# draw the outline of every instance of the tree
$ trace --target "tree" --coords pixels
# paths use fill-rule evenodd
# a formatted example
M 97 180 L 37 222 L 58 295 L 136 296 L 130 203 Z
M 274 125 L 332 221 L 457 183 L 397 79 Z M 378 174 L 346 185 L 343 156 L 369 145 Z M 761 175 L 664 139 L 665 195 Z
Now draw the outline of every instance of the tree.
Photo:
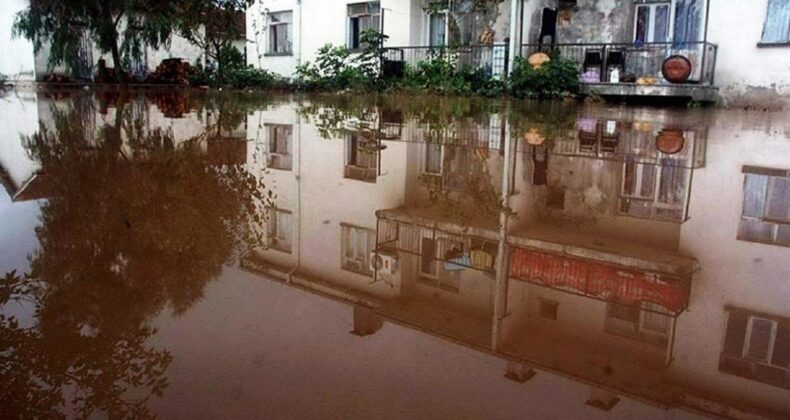
M 117 77 L 121 82 L 121 74 L 128 70 L 132 60 L 140 58 L 146 45 L 156 48 L 160 45 L 168 43 L 174 24 L 172 17 L 176 14 L 180 2 L 173 0 L 31 0 L 28 8 L 20 12 L 16 17 L 13 28 L 13 36 L 23 36 L 32 42 L 37 54 L 45 43 L 50 44 L 49 59 L 50 68 L 63 63 L 73 71 L 79 68 L 79 53 L 86 35 L 102 53 L 111 53 Z
M 217 62 L 217 70 L 218 82 L 223 85 L 227 54 L 223 53 L 232 47 L 232 43 L 245 35 L 245 30 L 243 18 L 248 7 L 253 4 L 255 0 L 187 0 L 182 2 L 178 32 L 185 39 L 204 50 L 208 56 Z
M 150 343 L 156 332 L 152 320 L 167 307 L 181 315 L 202 298 L 205 287 L 219 275 L 225 265 L 264 242 L 258 228 L 263 221 L 263 209 L 273 204 L 262 182 L 239 165 L 218 165 L 202 151 L 203 136 L 179 143 L 163 131 L 140 132 L 135 107 L 148 105 L 141 101 L 115 107 L 123 116 L 123 126 L 100 130 L 86 121 L 94 110 L 92 98 L 80 98 L 65 112 L 53 108 L 54 128 L 41 127 L 40 131 L 22 141 L 50 179 L 48 200 L 41 207 L 41 224 L 35 231 L 40 246 L 30 257 L 30 272 L 23 274 L 12 272 L 0 276 L 0 394 L 0 418 L 89 418 L 105 412 L 108 418 L 146 418 L 155 416 L 145 405 L 151 395 L 162 395 L 168 384 L 166 372 L 173 358 L 169 351 Z M 29 323 L 1 310 L 10 302 L 19 302 L 33 309 L 35 318 Z M 119 131 L 133 151 L 129 156 L 117 144 Z

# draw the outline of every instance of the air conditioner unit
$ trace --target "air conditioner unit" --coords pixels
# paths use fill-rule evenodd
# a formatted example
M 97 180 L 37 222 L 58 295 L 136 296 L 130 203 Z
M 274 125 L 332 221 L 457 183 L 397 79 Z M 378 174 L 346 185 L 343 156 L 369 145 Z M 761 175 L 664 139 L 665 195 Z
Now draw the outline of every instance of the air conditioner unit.
M 387 274 L 394 274 L 397 268 L 397 255 L 382 252 L 370 251 L 370 269 L 377 272 Z

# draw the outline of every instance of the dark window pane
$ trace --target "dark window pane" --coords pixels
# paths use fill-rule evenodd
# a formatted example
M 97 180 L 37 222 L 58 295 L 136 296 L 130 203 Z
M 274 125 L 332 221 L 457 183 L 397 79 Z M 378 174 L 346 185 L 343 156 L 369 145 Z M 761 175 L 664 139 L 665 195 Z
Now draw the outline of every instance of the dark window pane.
M 742 219 L 739 226 L 738 239 L 751 241 L 772 242 L 773 240 L 773 231 L 774 225 L 770 223 L 765 223 L 759 220 L 749 219 Z
M 727 325 L 723 351 L 725 354 L 737 357 L 742 357 L 742 354 L 748 317 L 745 313 L 738 311 L 730 311 Z
M 645 6 L 641 7 L 637 7 L 637 15 L 636 24 L 635 41 L 642 42 L 648 42 L 647 37 L 649 21 L 650 8 Z
M 750 174 L 745 174 L 744 193 L 743 214 L 744 216 L 760 218 L 763 216 L 768 182 L 768 177 L 766 176 Z
M 754 360 L 768 362 L 768 353 L 770 349 L 770 344 L 773 325 L 771 321 L 759 318 L 752 318 L 752 328 L 749 343 L 748 357 Z
M 785 322 L 779 324 L 775 341 L 772 359 L 771 363 L 774 365 L 787 368 L 790 368 L 790 324 Z
M 769 184 L 767 207 L 765 211 L 765 217 L 773 220 L 790 222 L 790 178 L 785 178 L 773 177 Z

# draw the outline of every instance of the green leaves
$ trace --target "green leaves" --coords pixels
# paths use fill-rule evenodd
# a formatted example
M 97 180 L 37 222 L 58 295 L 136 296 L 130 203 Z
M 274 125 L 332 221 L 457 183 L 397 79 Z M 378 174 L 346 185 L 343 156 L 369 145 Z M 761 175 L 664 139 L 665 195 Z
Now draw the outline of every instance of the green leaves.
M 547 99 L 560 98 L 564 95 L 577 92 L 579 85 L 579 72 L 575 62 L 561 57 L 557 57 L 545 63 L 540 68 L 535 69 L 523 59 L 518 57 L 509 78 L 509 90 L 512 95 L 519 98 L 528 98 Z

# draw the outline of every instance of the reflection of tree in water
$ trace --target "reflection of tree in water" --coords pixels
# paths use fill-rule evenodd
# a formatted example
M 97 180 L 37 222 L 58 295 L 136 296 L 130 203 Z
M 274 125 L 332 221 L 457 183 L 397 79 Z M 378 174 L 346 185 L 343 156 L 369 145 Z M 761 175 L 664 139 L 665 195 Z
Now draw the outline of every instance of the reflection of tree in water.
M 145 144 L 145 153 L 128 156 L 119 140 L 120 126 L 101 129 L 95 142 L 83 136 L 87 127 L 69 124 L 77 116 L 73 112 L 55 112 L 55 130 L 44 129 L 24 141 L 31 155 L 41 163 L 50 197 L 41 207 L 41 224 L 35 232 L 41 246 L 30 258 L 30 272 L 24 275 L 9 273 L 0 285 L 0 308 L 9 309 L 14 300 L 35 311 L 33 322 L 21 322 L 7 312 L 0 319 L 0 418 L 57 417 L 105 412 L 111 417 L 149 417 L 146 401 L 151 394 L 160 395 L 167 384 L 165 372 L 173 357 L 167 352 L 146 343 L 155 332 L 150 320 L 168 306 L 178 315 L 202 298 L 205 286 L 219 275 L 224 265 L 248 250 L 263 244 L 261 210 L 272 202 L 262 183 L 239 166 L 216 165 L 201 150 L 202 137 L 179 143 L 159 132 L 136 136 L 134 142 Z

